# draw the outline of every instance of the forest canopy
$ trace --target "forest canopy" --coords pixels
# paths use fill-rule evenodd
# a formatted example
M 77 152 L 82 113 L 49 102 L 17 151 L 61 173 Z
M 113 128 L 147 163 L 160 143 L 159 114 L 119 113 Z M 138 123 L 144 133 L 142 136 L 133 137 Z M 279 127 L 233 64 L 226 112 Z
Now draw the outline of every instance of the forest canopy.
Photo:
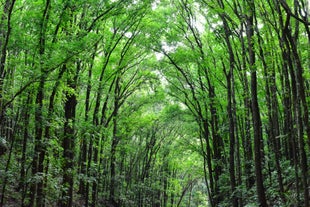
M 70 207 L 76 206 L 95 207 L 216 207 L 220 206 L 245 207 L 256 206 L 309 207 L 310 185 L 309 177 L 310 151 L 310 24 L 309 16 L 310 3 L 306 0 L 60 0 L 0 0 L 0 206 L 45 207 L 49 206 Z

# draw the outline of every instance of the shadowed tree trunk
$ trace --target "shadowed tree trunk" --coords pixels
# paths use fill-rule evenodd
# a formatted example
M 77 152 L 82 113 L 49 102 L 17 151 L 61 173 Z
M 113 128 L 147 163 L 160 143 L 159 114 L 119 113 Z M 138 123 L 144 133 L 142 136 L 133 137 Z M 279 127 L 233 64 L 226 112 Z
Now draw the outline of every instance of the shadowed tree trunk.
M 39 50 L 40 60 L 40 65 L 41 75 L 39 83 L 37 90 L 36 100 L 35 119 L 35 140 L 34 157 L 32 163 L 32 176 L 38 176 L 38 182 L 32 182 L 30 189 L 30 206 L 44 207 L 44 203 L 43 196 L 44 198 L 43 185 L 44 177 L 43 179 L 44 166 L 44 162 L 46 150 L 46 145 L 45 140 L 43 136 L 44 123 L 43 112 L 43 103 L 45 92 L 45 83 L 48 75 L 48 71 L 46 69 L 44 65 L 43 56 L 45 52 L 46 33 L 48 20 L 49 18 L 50 0 L 45 1 L 45 5 L 40 26 Z
M 267 104 L 268 114 L 268 140 L 271 144 L 270 148 L 273 152 L 277 174 L 277 178 L 279 186 L 279 193 L 283 203 L 287 202 L 286 201 L 284 194 L 283 180 L 282 175 L 282 171 L 280 163 L 281 158 L 280 149 L 281 148 L 279 140 L 280 130 L 279 125 L 278 106 L 277 93 L 275 65 L 272 67 L 268 67 L 263 49 L 263 40 L 257 25 L 257 18 L 255 15 L 255 30 L 258 38 L 259 56 L 262 62 L 265 79 L 266 79 L 265 84 L 265 88 Z M 271 44 L 273 43 L 268 43 Z
M 3 114 L 5 109 L 3 108 L 4 94 L 3 84 L 7 74 L 6 69 L 7 50 L 9 39 L 10 39 L 11 29 L 11 17 L 14 6 L 16 0 L 6 0 L 3 4 L 3 9 L 0 21 L 0 133 L 4 124 L 4 114 Z
M 220 16 L 223 23 L 224 31 L 224 37 L 225 41 L 228 51 L 229 65 L 229 69 L 224 68 L 224 72 L 226 76 L 227 90 L 227 109 L 229 124 L 229 165 L 230 183 L 232 198 L 231 203 L 233 207 L 238 207 L 238 199 L 236 195 L 236 185 L 235 162 L 235 144 L 236 142 L 235 131 L 236 125 L 235 127 L 234 111 L 233 106 L 234 106 L 233 102 L 234 96 L 233 98 L 234 92 L 233 94 L 234 88 L 233 90 L 234 85 L 233 78 L 234 74 L 235 60 L 233 49 L 230 40 L 230 34 L 231 34 L 226 17 L 225 17 L 224 13 L 221 13 Z M 224 9 L 224 5 L 222 0 L 219 0 L 218 3 L 221 8 Z
M 75 131 L 75 127 L 76 117 L 75 117 L 77 101 L 76 93 L 77 85 L 77 79 L 80 69 L 80 64 L 78 61 L 76 64 L 76 69 L 74 72 L 73 66 L 68 66 L 71 68 L 67 68 L 67 65 L 64 65 L 67 69 L 67 85 L 71 90 L 66 91 L 65 94 L 66 99 L 64 107 L 65 116 L 64 131 L 64 135 L 62 143 L 64 163 L 63 164 L 63 178 L 62 185 L 64 189 L 62 191 L 62 196 L 58 206 L 63 207 L 73 207 L 73 191 L 75 167 L 74 158 L 75 160 L 75 135 L 76 137 Z
M 262 171 L 262 159 L 263 151 L 262 144 L 263 140 L 262 131 L 262 125 L 260 116 L 260 112 L 257 95 L 257 69 L 255 65 L 256 59 L 255 61 L 254 42 L 254 24 L 255 6 L 253 0 L 249 0 L 247 6 L 248 13 L 246 17 L 246 32 L 248 44 L 249 64 L 250 69 L 251 73 L 251 96 L 252 112 L 252 116 L 254 136 L 254 152 L 255 164 L 256 184 L 257 194 L 260 207 L 267 207 L 266 197 L 265 193 L 264 182 Z
M 296 100 L 298 101 L 298 105 L 296 107 L 295 111 L 297 118 L 296 120 L 298 124 L 297 133 L 298 137 L 299 151 L 301 159 L 300 163 L 301 167 L 302 175 L 302 183 L 303 185 L 305 206 L 309 206 L 309 197 L 308 176 L 309 178 L 308 170 L 308 166 L 307 157 L 305 149 L 304 133 L 310 140 L 309 112 L 308 103 L 307 104 L 305 89 L 305 81 L 303 76 L 304 72 L 298 52 L 296 44 L 298 36 L 298 21 L 295 22 L 296 30 L 295 28 L 296 35 L 293 36 L 290 28 L 291 26 L 289 22 L 290 20 L 290 14 L 287 14 L 287 23 L 284 29 L 283 34 L 287 40 L 286 42 L 288 51 L 292 54 L 292 58 L 288 60 L 290 71 L 291 69 L 291 75 L 295 74 L 296 80 Z M 296 6 L 299 2 L 294 1 Z M 294 63 L 290 62 L 294 60 Z

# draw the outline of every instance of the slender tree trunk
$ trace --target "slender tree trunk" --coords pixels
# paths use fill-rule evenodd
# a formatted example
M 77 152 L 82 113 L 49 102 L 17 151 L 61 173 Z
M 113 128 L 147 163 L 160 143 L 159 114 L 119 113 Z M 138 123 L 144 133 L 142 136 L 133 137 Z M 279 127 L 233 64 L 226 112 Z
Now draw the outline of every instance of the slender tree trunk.
M 30 190 L 30 206 L 44 207 L 43 192 L 43 183 L 44 161 L 46 149 L 45 146 L 45 140 L 43 137 L 43 127 L 44 129 L 43 120 L 43 104 L 45 88 L 45 82 L 48 74 L 46 70 L 43 65 L 43 59 L 41 59 L 40 62 L 41 72 L 41 76 L 38 88 L 36 99 L 35 125 L 35 141 L 34 156 L 32 164 L 32 175 L 40 177 L 38 182 L 32 182 Z M 47 0 L 44 9 L 40 27 L 40 31 L 39 48 L 40 58 L 42 58 L 45 52 L 45 36 L 48 18 L 49 16 L 50 0 Z
M 113 48 L 111 48 L 112 46 L 108 48 L 109 51 L 107 52 L 108 54 L 102 67 L 99 79 L 99 85 L 97 90 L 95 106 L 94 105 L 93 121 L 93 125 L 95 126 L 99 126 L 99 119 L 100 121 L 99 115 L 99 111 L 101 103 L 102 96 L 103 90 L 103 81 L 105 72 L 109 62 L 109 59 L 111 55 L 117 44 L 116 42 Z M 91 144 L 89 146 L 89 151 L 88 149 L 89 157 L 90 159 L 88 163 L 89 167 L 88 167 L 90 171 L 90 166 L 92 162 L 96 164 L 98 164 L 99 152 L 99 147 L 100 139 L 99 135 L 96 135 L 92 137 L 92 140 L 90 140 Z M 98 187 L 96 182 L 92 182 L 92 196 L 91 205 L 92 207 L 96 206 L 97 200 L 97 192 L 98 194 L 97 187 Z M 94 171 L 92 176 L 97 177 L 97 169 Z M 102 115 L 101 113 L 102 118 L 103 117 L 104 117 L 106 112 L 104 110 Z M 116 34 L 115 32 L 113 38 L 114 38 Z
M 88 182 L 85 182 L 84 176 L 88 176 L 87 163 L 88 150 L 88 146 L 90 141 L 90 137 L 86 136 L 82 137 L 82 142 L 80 148 L 80 158 L 79 162 L 80 168 L 80 173 L 83 175 L 79 182 L 79 192 L 85 199 L 85 206 L 87 207 L 88 205 L 88 197 L 89 189 L 88 191 L 89 186 Z M 95 49 L 95 51 L 92 56 L 92 61 L 88 69 L 88 77 L 86 90 L 85 105 L 85 112 L 84 119 L 86 123 L 89 121 L 90 103 L 90 98 L 92 86 L 91 84 L 93 65 L 95 57 L 95 53 L 97 50 L 97 45 L 96 43 L 94 51 Z
M 214 166 L 214 204 L 215 206 L 219 205 L 220 201 L 223 200 L 223 196 L 221 192 L 220 191 L 220 177 L 223 172 L 223 166 L 224 158 L 222 154 L 224 149 L 222 137 L 221 136 L 218 132 L 219 131 L 218 124 L 218 119 L 217 110 L 215 106 L 215 93 L 214 88 L 211 84 L 209 80 L 209 94 L 210 102 L 211 122 L 211 130 L 213 138 L 213 142 L 214 150 L 213 148 L 214 154 L 214 159 L 216 162 Z
M 27 192 L 27 187 L 26 180 L 27 170 L 25 165 L 27 160 L 26 158 L 27 148 L 29 136 L 29 131 L 30 115 L 29 110 L 30 112 L 30 108 L 29 106 L 31 102 L 32 98 L 31 96 L 32 96 L 31 92 L 29 92 L 27 98 L 25 110 L 23 120 L 24 118 L 24 130 L 23 134 L 22 153 L 21 162 L 20 175 L 19 188 L 22 193 L 22 197 L 21 206 L 24 207 L 24 202 Z
M 44 94 L 45 82 L 45 75 L 42 74 L 36 98 L 36 102 L 35 123 L 35 142 L 34 155 L 32 163 L 32 176 L 42 176 L 43 172 L 43 162 L 42 158 L 44 151 L 44 147 L 42 138 L 43 132 L 43 119 L 42 115 Z M 43 180 L 43 178 L 39 178 L 39 182 L 35 182 L 31 183 L 30 192 L 30 205 L 28 206 L 36 206 L 35 203 L 36 197 L 38 202 L 42 204 L 41 198 L 43 189 L 40 188 L 38 189 L 39 184 L 41 188 L 41 183 Z M 40 192 L 38 194 L 38 191 L 42 191 Z
M 285 203 L 284 188 L 283 183 L 282 172 L 280 164 L 280 158 L 281 160 L 280 151 L 280 147 L 279 138 L 280 132 L 278 120 L 279 120 L 278 113 L 277 90 L 276 86 L 276 82 L 275 69 L 273 68 L 269 68 L 265 59 L 265 55 L 262 47 L 263 41 L 262 36 L 261 38 L 260 32 L 257 26 L 257 19 L 255 16 L 255 30 L 258 37 L 259 55 L 261 59 L 263 66 L 264 73 L 266 81 L 266 96 L 268 112 L 269 124 L 269 134 L 268 138 L 270 139 L 271 145 L 271 150 L 273 151 L 274 155 L 275 162 L 279 187 L 279 191 L 282 202 Z
M 203 136 L 203 138 L 206 144 L 206 149 L 205 153 L 208 171 L 209 176 L 207 181 L 206 179 L 206 182 L 210 181 L 209 182 L 210 192 L 212 200 L 211 202 L 211 206 L 215 205 L 214 204 L 214 199 L 215 195 L 214 190 L 214 179 L 212 167 L 212 163 L 211 161 L 212 159 L 210 142 L 208 121 L 204 119 L 202 119 L 203 131 L 202 130 Z
M 204 178 L 207 189 L 209 201 L 210 206 L 212 207 L 216 206 L 214 204 L 214 196 L 213 191 L 211 186 L 213 185 L 212 180 L 213 180 L 212 173 L 212 169 L 211 171 L 209 167 L 210 162 L 209 161 L 207 161 L 211 159 L 207 152 L 206 148 L 204 144 L 204 136 L 210 132 L 207 131 L 203 133 L 203 129 L 200 129 L 200 143 L 201 151 L 203 155 L 203 162 Z M 207 125 L 207 129 L 208 131 L 208 127 Z
M 249 10 L 249 14 L 247 15 L 246 24 L 247 37 L 248 43 L 249 63 L 251 71 L 251 91 L 252 111 L 252 115 L 254 134 L 254 148 L 255 162 L 256 184 L 257 194 L 260 207 L 267 207 L 267 205 L 264 185 L 263 182 L 264 182 L 262 170 L 262 144 L 263 140 L 262 131 L 262 126 L 258 101 L 257 96 L 257 76 L 255 62 L 254 44 L 253 40 L 254 34 L 254 26 L 253 21 L 255 13 L 255 8 L 254 1 L 250 0 L 247 6 Z
M 75 173 L 74 170 L 75 165 L 74 161 L 75 153 L 75 125 L 76 119 L 75 115 L 77 102 L 76 92 L 77 86 L 77 78 L 79 73 L 80 67 L 80 63 L 76 63 L 76 72 L 71 68 L 67 68 L 67 76 L 68 74 L 67 83 L 68 87 L 73 91 L 66 91 L 66 99 L 64 109 L 65 113 L 64 134 L 62 145 L 63 149 L 63 156 L 64 160 L 63 167 L 63 173 L 64 171 L 62 185 L 65 188 L 62 193 L 62 197 L 59 203 L 60 207 L 73 207 L 73 189 Z M 63 67 L 67 67 L 66 65 Z
M 304 127 L 306 131 L 306 136 L 310 139 L 309 113 L 308 108 L 308 104 L 306 98 L 305 88 L 304 83 L 305 83 L 303 75 L 303 70 L 299 55 L 297 50 L 296 41 L 293 37 L 290 30 L 288 24 L 288 27 L 284 28 L 284 35 L 286 35 L 287 41 L 287 46 L 290 50 L 295 64 L 289 62 L 290 68 L 293 70 L 294 64 L 296 67 L 296 71 L 295 71 L 291 71 L 291 74 L 295 73 L 296 81 L 296 100 L 298 100 L 298 106 L 296 106 L 296 112 L 298 123 L 298 138 L 299 148 L 301 159 L 301 166 L 304 195 L 305 206 L 309 206 L 309 200 L 308 177 L 308 170 L 307 157 L 305 149 L 304 132 Z M 289 19 L 289 15 L 287 18 Z M 292 59 L 288 60 L 291 61 Z
M 116 186 L 116 149 L 119 142 L 118 127 L 118 118 L 120 89 L 120 77 L 117 77 L 116 79 L 114 93 L 114 100 L 113 119 L 113 132 L 110 153 L 111 158 L 110 159 L 110 191 L 109 198 L 110 202 L 115 203 L 116 203 L 116 198 L 115 194 Z
M 230 40 L 230 31 L 228 23 L 224 14 L 222 13 L 221 12 L 220 16 L 223 23 L 224 30 L 224 34 L 225 42 L 227 47 L 229 58 L 229 66 L 228 73 L 224 67 L 225 76 L 226 74 L 227 92 L 227 109 L 229 124 L 229 164 L 230 184 L 232 197 L 232 201 L 231 202 L 233 207 L 238 207 L 238 199 L 236 195 L 236 186 L 235 163 L 235 145 L 236 141 L 235 134 L 235 123 L 236 125 L 233 115 L 234 111 L 233 106 L 233 81 L 233 73 L 235 65 L 235 59 L 233 49 Z M 219 4 L 222 9 L 224 9 L 224 4 L 222 0 L 218 0 Z
M 241 43 L 242 51 L 241 55 L 242 55 L 241 65 L 242 71 L 241 70 L 242 75 L 243 85 L 243 103 L 245 107 L 245 114 L 243 120 L 244 124 L 243 135 L 242 141 L 244 150 L 244 157 L 245 161 L 244 166 L 244 171 L 246 178 L 246 186 L 247 190 L 250 190 L 253 186 L 255 184 L 255 180 L 253 172 L 253 154 L 251 138 L 251 103 L 250 94 L 249 83 L 247 75 L 247 64 L 246 59 L 247 55 L 244 37 L 243 38 L 242 34 L 244 31 L 244 25 L 242 22 L 241 30 L 239 36 L 240 41 Z
M 0 21 L 0 131 L 2 127 L 4 119 L 4 112 L 3 103 L 4 93 L 3 86 L 6 75 L 5 64 L 6 66 L 7 52 L 8 42 L 9 42 L 11 31 L 11 17 L 14 6 L 16 0 L 5 0 L 3 8 L 3 12 Z
M 235 167 L 235 123 L 233 117 L 233 110 L 232 95 L 233 97 L 232 90 L 232 75 L 233 75 L 232 71 L 233 69 L 232 68 L 227 76 L 227 94 L 228 102 L 227 109 L 229 120 L 229 136 L 230 140 L 229 151 L 229 161 L 230 165 L 229 166 L 230 182 L 232 194 L 233 195 L 232 202 L 232 206 L 237 207 L 238 205 L 238 200 L 236 196 L 235 197 L 236 191 L 235 193 L 236 187 Z
M 66 70 L 66 68 L 67 67 L 63 66 L 58 75 L 57 80 L 53 88 L 52 92 L 50 96 L 49 101 L 48 111 L 47 120 L 49 123 L 53 123 L 53 122 L 52 118 L 54 114 L 55 98 L 59 86 L 63 76 Z M 50 156 L 47 156 L 46 160 L 46 164 L 44 170 L 45 175 L 43 182 L 43 187 L 41 188 L 45 189 L 47 187 L 47 183 L 48 177 L 47 178 L 49 167 L 49 162 Z M 51 124 L 47 124 L 45 127 L 44 132 L 44 136 L 47 144 L 50 141 L 51 137 L 51 131 L 54 129 L 51 129 Z M 43 194 L 42 197 L 43 200 L 45 200 L 45 194 Z
M 1 207 L 4 206 L 5 202 L 4 201 L 5 193 L 8 182 L 8 176 L 6 176 L 8 173 L 11 162 L 13 152 L 13 148 L 15 145 L 16 137 L 14 133 L 12 133 L 16 131 L 16 124 L 18 121 L 20 115 L 18 111 L 17 110 L 14 122 L 15 123 L 13 126 L 13 120 L 10 125 L 10 126 L 12 130 L 9 130 L 5 137 L 9 140 L 10 140 L 10 147 L 8 150 L 9 152 L 5 167 L 4 174 L 4 179 L 2 182 L 1 196 L 0 205 Z

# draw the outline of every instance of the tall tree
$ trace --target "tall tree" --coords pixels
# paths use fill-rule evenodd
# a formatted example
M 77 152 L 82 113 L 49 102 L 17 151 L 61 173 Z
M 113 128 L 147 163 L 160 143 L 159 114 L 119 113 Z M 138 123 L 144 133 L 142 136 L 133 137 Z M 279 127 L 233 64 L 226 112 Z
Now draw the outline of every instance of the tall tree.
M 246 5 L 246 9 L 248 12 L 246 16 L 246 32 L 248 44 L 249 61 L 249 65 L 251 73 L 251 96 L 252 110 L 252 114 L 254 137 L 254 152 L 255 164 L 256 184 L 257 194 L 259 202 L 259 205 L 263 207 L 267 207 L 266 194 L 265 196 L 264 180 L 262 172 L 263 150 L 262 144 L 263 142 L 262 130 L 262 126 L 260 114 L 260 110 L 257 97 L 257 67 L 255 66 L 256 62 L 255 56 L 254 41 L 254 18 L 256 14 L 255 6 L 254 1 L 247 1 Z
M 229 152 L 230 150 L 229 157 L 229 165 L 230 181 L 232 197 L 232 206 L 237 207 L 238 205 L 238 200 L 235 193 L 236 189 L 236 184 L 235 161 L 235 145 L 236 141 L 235 132 L 235 125 L 236 125 L 234 117 L 234 105 L 233 101 L 234 97 L 234 81 L 233 75 L 234 77 L 235 59 L 234 54 L 232 46 L 230 39 L 231 32 L 229 28 L 225 13 L 221 13 L 219 14 L 223 23 L 224 31 L 224 37 L 228 52 L 229 56 L 229 67 L 228 71 L 224 66 L 224 72 L 226 76 L 227 82 L 227 110 L 229 121 L 229 139 L 230 143 Z M 225 10 L 224 4 L 222 0 L 219 0 L 218 3 L 221 9 Z
M 52 1 L 48 0 L 34 1 L 3 0 L 0 5 L 0 166 L 1 206 L 127 206 L 131 207 L 160 206 L 278 206 L 287 205 L 309 206 L 309 198 L 309 117 L 309 33 L 308 6 L 305 0 L 258 1 L 250 0 L 213 0 L 135 1 L 131 0 L 91 1 L 78 0 Z
M 0 60 L 0 107 L 1 111 L 0 112 L 0 116 L 1 122 L 3 122 L 4 118 L 4 114 L 3 101 L 5 95 L 4 93 L 4 89 L 3 87 L 7 72 L 6 70 L 7 52 L 8 43 L 9 41 L 12 28 L 11 23 L 11 17 L 15 2 L 17 1 L 13 0 L 6 0 L 3 4 L 3 5 L 0 22 L 0 35 L 1 33 L 0 42 L 0 47 L 1 51 Z M 2 125 L 5 123 L 0 123 Z
M 51 2 L 47 0 L 43 9 L 42 16 L 40 20 L 40 24 L 39 43 L 38 45 L 40 61 L 39 63 L 40 73 L 40 79 L 39 84 L 37 90 L 36 99 L 35 104 L 36 102 L 35 121 L 35 141 L 34 156 L 32 164 L 32 176 L 39 176 L 39 182 L 33 182 L 31 185 L 30 206 L 37 206 L 41 207 L 44 206 L 43 193 L 43 182 L 44 162 L 46 150 L 45 144 L 45 140 L 43 136 L 44 122 L 43 113 L 43 109 L 44 111 L 43 105 L 45 90 L 45 84 L 48 74 L 48 70 L 45 66 L 44 61 L 44 56 L 46 48 L 46 35 L 47 27 L 49 19 L 50 6 Z

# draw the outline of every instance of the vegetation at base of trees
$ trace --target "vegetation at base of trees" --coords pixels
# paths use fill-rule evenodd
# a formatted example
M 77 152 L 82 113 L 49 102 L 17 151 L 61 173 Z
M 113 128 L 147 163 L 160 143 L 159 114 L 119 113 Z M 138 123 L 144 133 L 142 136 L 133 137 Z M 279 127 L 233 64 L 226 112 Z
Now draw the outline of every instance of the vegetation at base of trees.
M 259 206 L 309 206 L 310 104 L 310 38 L 309 3 L 305 0 L 162 0 L 110 0 L 106 1 L 62 0 L 46 0 L 28 1 L 2 0 L 0 6 L 0 206 L 42 207 L 47 206 L 71 207 L 76 206 L 142 207 Z

